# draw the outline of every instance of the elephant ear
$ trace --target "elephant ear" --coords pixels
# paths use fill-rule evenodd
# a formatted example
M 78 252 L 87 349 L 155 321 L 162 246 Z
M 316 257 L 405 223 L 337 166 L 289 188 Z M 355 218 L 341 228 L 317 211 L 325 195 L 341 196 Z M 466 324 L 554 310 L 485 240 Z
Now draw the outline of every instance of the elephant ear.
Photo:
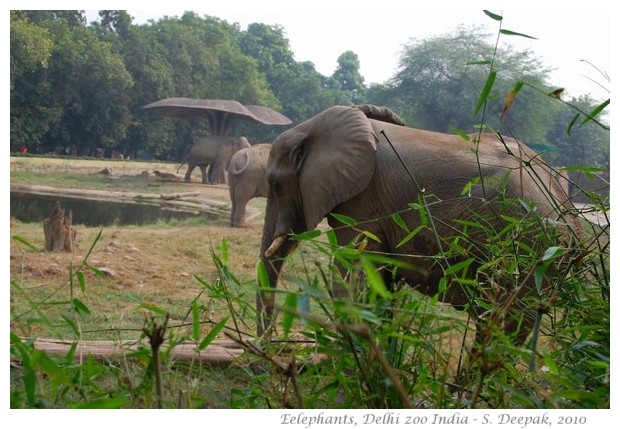
M 299 143 L 297 152 L 291 155 L 297 168 L 303 207 L 307 228 L 312 230 L 330 212 L 337 206 L 357 195 L 367 187 L 374 173 L 375 165 L 375 155 L 378 139 L 368 119 L 362 111 L 353 107 L 335 106 L 322 112 L 299 126 L 305 137 Z

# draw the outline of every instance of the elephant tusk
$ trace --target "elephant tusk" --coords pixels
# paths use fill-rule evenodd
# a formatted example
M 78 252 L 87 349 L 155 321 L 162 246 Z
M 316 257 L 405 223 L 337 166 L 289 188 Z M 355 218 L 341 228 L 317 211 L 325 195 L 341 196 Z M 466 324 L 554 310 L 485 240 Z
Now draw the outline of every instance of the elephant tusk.
M 265 252 L 265 256 L 267 257 L 271 257 L 284 243 L 286 241 L 286 237 L 284 235 L 280 235 L 274 239 L 272 243 L 269 247 Z

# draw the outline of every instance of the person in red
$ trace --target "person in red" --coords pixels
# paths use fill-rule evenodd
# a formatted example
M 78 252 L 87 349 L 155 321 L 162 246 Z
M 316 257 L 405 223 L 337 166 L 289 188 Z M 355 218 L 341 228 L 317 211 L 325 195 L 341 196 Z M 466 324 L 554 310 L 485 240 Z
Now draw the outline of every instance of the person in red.
M 27 147 L 24 145 L 22 145 L 19 150 L 19 152 L 23 154 L 27 153 Z

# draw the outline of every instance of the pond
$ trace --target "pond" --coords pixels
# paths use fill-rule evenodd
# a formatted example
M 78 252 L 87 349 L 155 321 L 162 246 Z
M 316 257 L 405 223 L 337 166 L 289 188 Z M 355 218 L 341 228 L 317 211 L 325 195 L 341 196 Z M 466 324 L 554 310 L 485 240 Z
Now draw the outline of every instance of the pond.
M 206 217 L 215 222 L 219 217 L 213 214 L 188 210 L 173 209 L 156 204 L 138 203 L 129 201 L 125 202 L 77 198 L 54 195 L 46 195 L 23 192 L 10 192 L 10 216 L 24 222 L 41 222 L 50 216 L 56 202 L 59 201 L 66 214 L 71 210 L 73 215 L 73 225 L 79 224 L 87 226 L 136 225 L 154 224 L 160 220 L 165 221 L 176 219 L 181 220 L 196 217 Z

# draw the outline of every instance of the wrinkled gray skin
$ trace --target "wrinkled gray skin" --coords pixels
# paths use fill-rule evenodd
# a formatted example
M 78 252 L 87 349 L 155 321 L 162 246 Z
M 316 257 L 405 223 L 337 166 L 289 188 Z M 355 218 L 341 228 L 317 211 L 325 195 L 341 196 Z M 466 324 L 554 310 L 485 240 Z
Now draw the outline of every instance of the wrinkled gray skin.
M 267 190 L 266 167 L 271 147 L 271 143 L 261 143 L 241 150 L 235 153 L 232 157 L 230 162 L 228 176 L 230 197 L 232 205 L 230 222 L 230 226 L 235 227 L 245 227 L 246 207 L 248 202 L 252 199 L 258 197 L 267 197 Z
M 381 272 L 387 286 L 403 281 L 425 294 L 436 295 L 442 270 L 431 258 L 419 257 L 439 254 L 436 238 L 428 229 L 421 230 L 412 240 L 398 247 L 407 233 L 392 220 L 391 214 L 398 213 L 412 231 L 421 224 L 419 211 L 408 209 L 408 203 L 417 203 L 423 189 L 439 238 L 453 237 L 463 228 L 452 221 L 456 219 L 472 219 L 472 213 L 482 213 L 492 217 L 490 221 L 501 230 L 502 220 L 497 214 L 507 211 L 496 202 L 499 192 L 497 181 L 472 186 L 468 195 L 461 195 L 464 187 L 481 173 L 484 178 L 507 175 L 505 194 L 507 198 L 517 197 L 535 202 L 539 216 L 558 218 L 553 201 L 563 204 L 568 202 L 566 196 L 541 160 L 531 150 L 512 139 L 505 139 L 505 145 L 493 134 L 482 134 L 477 161 L 473 143 L 456 136 L 405 127 L 367 117 L 362 110 L 352 107 L 337 106 L 328 109 L 279 135 L 271 147 L 267 170 L 269 192 L 260 255 L 267 271 L 270 286 L 275 288 L 285 257 L 296 248 L 296 242 L 288 239 L 290 233 L 298 233 L 316 228 L 318 223 L 331 212 L 347 215 L 360 224 L 355 231 L 328 215 L 328 223 L 334 230 L 339 244 L 346 245 L 359 235 L 360 227 L 379 237 L 380 243 L 368 239 L 366 250 L 389 254 L 415 266 L 414 270 L 400 269 L 395 279 L 387 269 Z M 271 325 L 274 308 L 274 293 L 259 292 L 257 296 L 258 323 L 257 331 L 260 336 Z M 504 330 L 509 333 L 517 329 L 516 317 L 524 320 L 517 339 L 524 341 L 530 331 L 535 312 L 528 308 L 522 308 L 504 323 Z M 439 299 L 463 310 L 469 300 L 457 285 L 451 285 Z M 467 236 L 475 242 L 484 243 L 484 238 L 478 230 L 472 227 Z M 506 302 L 505 290 L 492 297 L 493 302 Z M 523 216 L 526 211 L 519 205 L 508 214 Z M 520 289 L 519 298 L 532 291 L 530 286 Z M 472 264 L 468 276 L 475 279 L 476 267 Z M 418 184 L 418 188 L 403 165 L 408 167 Z M 478 321 L 478 308 L 471 308 L 474 318 Z M 532 168 L 526 167 L 519 157 L 531 162 Z M 386 134 L 394 148 L 386 141 Z
M 196 138 L 186 161 L 188 167 L 184 179 L 187 183 L 191 181 L 191 175 L 195 167 L 199 167 L 202 172 L 202 184 L 213 184 L 226 183 L 225 172 L 228 168 L 230 160 L 234 153 L 244 148 L 250 147 L 248 140 L 244 137 L 216 136 L 205 136 L 207 137 Z M 209 168 L 208 177 L 207 174 L 207 168 Z

